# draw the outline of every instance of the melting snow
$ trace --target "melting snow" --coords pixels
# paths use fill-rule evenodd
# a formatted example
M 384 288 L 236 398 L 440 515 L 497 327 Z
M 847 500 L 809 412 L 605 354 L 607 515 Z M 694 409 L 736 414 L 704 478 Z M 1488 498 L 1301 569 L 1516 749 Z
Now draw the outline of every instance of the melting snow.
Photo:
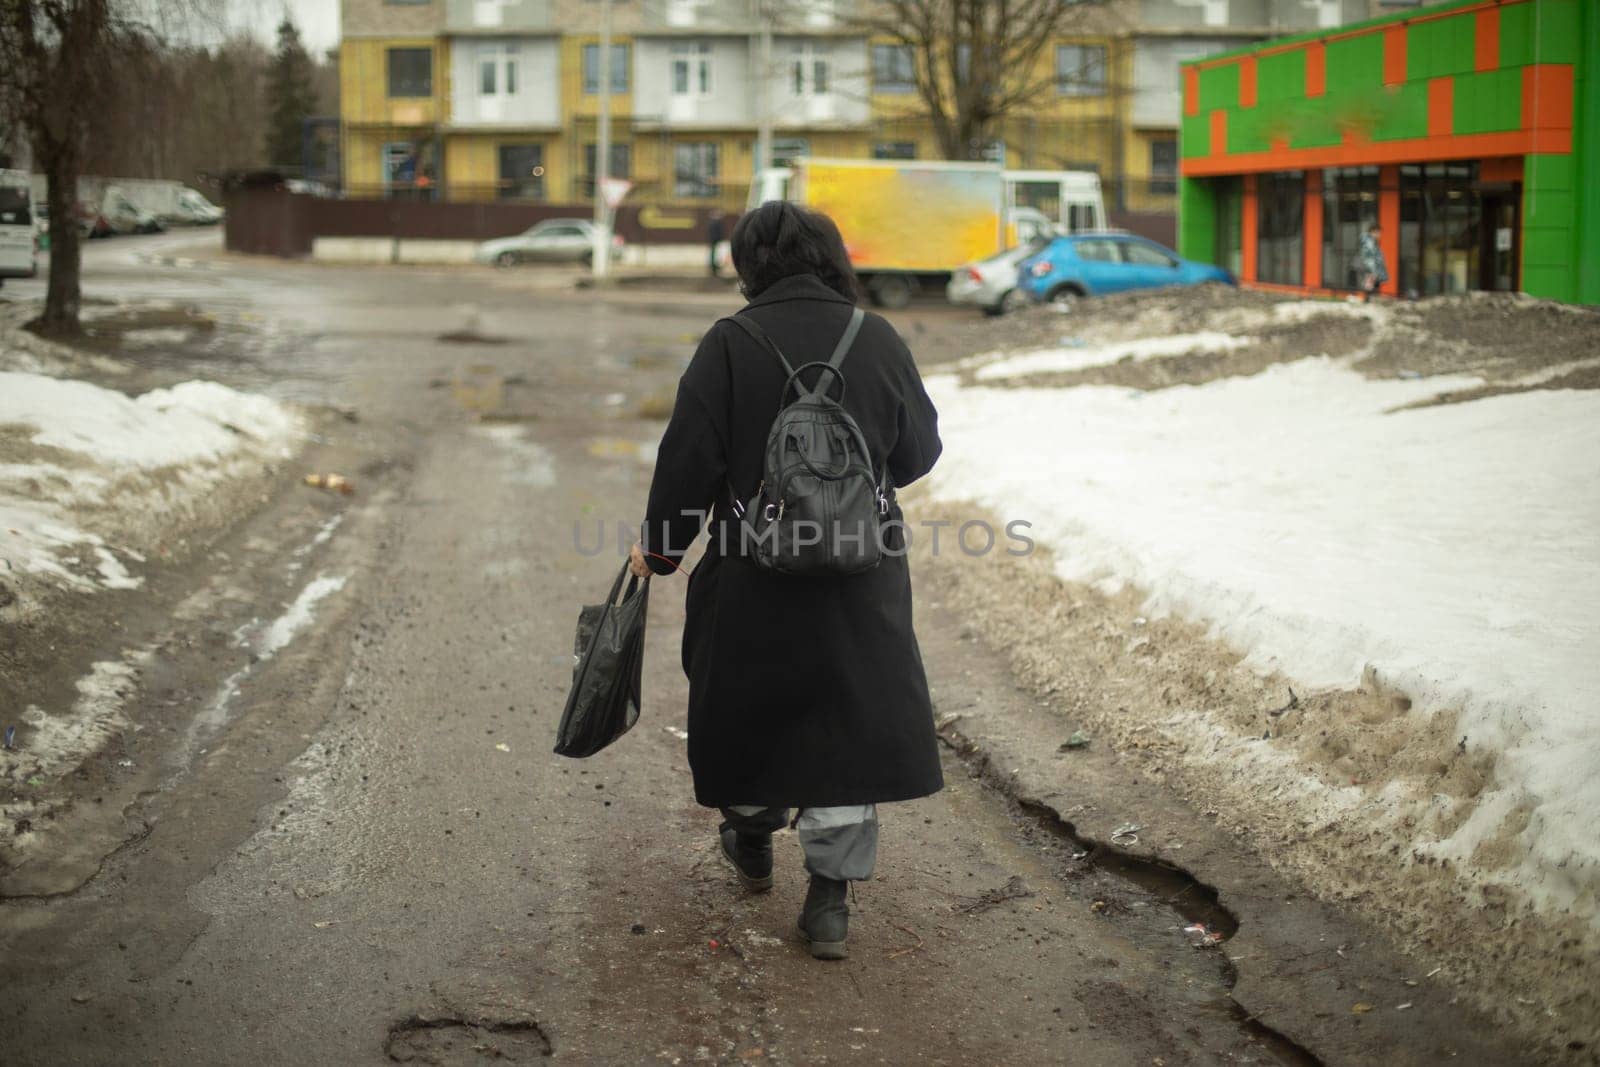
M 1594 714 L 1600 678 L 1600 392 L 1547 391 L 1385 414 L 1469 380 L 1372 381 L 1324 357 L 1272 367 L 1261 375 L 1146 393 L 1103 387 L 1060 389 L 961 388 L 954 377 L 930 378 L 946 448 L 930 486 L 940 497 L 984 503 L 1004 520 L 1031 519 L 1037 540 L 1054 548 L 1063 578 L 1115 586 L 1130 582 L 1149 593 L 1150 607 L 1204 619 L 1254 663 L 1311 686 L 1355 687 L 1368 663 L 1427 707 L 1461 707 L 1461 732 L 1501 753 L 1495 788 L 1475 817 L 1439 848 L 1466 857 L 1519 796 L 1536 808 L 1524 842 L 1524 884 L 1560 901 L 1582 893 L 1600 858 L 1591 818 L 1600 808 L 1600 725 Z
M 192 381 L 132 398 L 85 381 L 4 370 L 0 375 L 0 424 L 8 435 L 6 462 L 0 464 L 0 553 L 15 571 L 79 590 L 137 588 L 143 580 L 127 571 L 125 560 L 141 558 L 137 552 L 108 538 L 126 539 L 128 529 L 152 514 L 178 514 L 185 501 L 209 492 L 253 458 L 286 455 L 305 429 L 301 417 L 276 401 L 209 382 Z

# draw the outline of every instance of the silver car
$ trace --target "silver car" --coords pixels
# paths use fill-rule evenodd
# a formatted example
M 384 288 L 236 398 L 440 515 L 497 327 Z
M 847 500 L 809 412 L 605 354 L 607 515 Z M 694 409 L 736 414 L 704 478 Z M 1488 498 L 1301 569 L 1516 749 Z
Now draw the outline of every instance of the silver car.
M 596 227 L 589 219 L 545 219 L 519 235 L 485 241 L 477 247 L 474 256 L 476 262 L 508 267 L 524 262 L 573 262 L 587 264 L 592 259 Z M 614 234 L 612 238 L 613 255 L 622 249 L 624 243 L 621 237 Z
M 1001 315 L 1028 305 L 1031 299 L 1018 286 L 1018 265 L 1025 259 L 1043 249 L 1049 242 L 1049 236 L 1038 236 L 986 259 L 965 265 L 952 273 L 946 292 L 948 301 L 953 304 L 979 306 L 990 316 Z

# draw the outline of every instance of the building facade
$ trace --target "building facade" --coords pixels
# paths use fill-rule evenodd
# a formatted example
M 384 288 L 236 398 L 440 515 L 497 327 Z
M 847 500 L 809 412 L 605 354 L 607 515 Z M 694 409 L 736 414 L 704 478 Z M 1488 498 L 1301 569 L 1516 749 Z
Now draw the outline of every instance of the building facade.
M 1506 290 L 1600 305 L 1600 86 L 1600 7 L 1591 0 L 1455 0 L 1330 31 L 1308 33 L 1182 65 L 1180 251 L 1229 267 L 1246 283 L 1310 290 L 1353 290 L 1361 283 L 1356 254 L 1361 233 L 1376 223 L 1390 279 L 1382 288 L 1391 295 Z
M 1139 0 L 1132 10 L 1128 35 L 1131 54 L 1130 102 L 1124 133 L 1124 187 L 1121 198 L 1130 211 L 1170 211 L 1175 209 L 1178 175 L 1178 139 L 1181 116 L 1180 64 L 1235 50 L 1288 33 L 1338 26 L 1371 16 L 1373 0 Z
M 635 183 L 634 202 L 736 208 L 746 199 L 762 110 L 772 118 L 775 157 L 941 158 L 939 139 L 916 88 L 920 60 L 909 47 L 858 28 L 872 0 L 614 0 L 610 103 L 613 120 L 611 173 Z M 341 0 L 342 182 L 349 195 L 582 202 L 591 195 L 600 94 L 599 5 L 595 0 Z M 1180 63 L 1280 34 L 1367 16 L 1374 0 L 1112 0 L 1083 7 L 1070 26 L 1042 49 L 1031 98 L 995 124 L 993 143 L 982 149 L 1016 169 L 1091 169 L 1101 176 L 1112 212 L 1171 213 L 1177 206 Z M 770 19 L 770 57 L 763 53 L 760 18 Z
M 940 158 L 938 140 L 916 92 L 912 50 L 857 29 L 858 0 L 800 4 L 761 0 L 617 0 L 612 4 L 611 173 L 634 182 L 634 203 L 739 208 L 750 183 L 762 110 L 770 114 L 775 162 L 804 155 L 856 158 Z M 348 195 L 583 202 L 592 194 L 600 96 L 599 5 L 592 0 L 342 0 L 340 52 L 343 184 Z M 1042 53 L 1038 101 L 1003 121 L 994 150 L 1013 168 L 1094 168 L 1112 183 L 1120 173 L 1132 55 L 1118 3 L 1091 11 Z M 759 18 L 764 9 L 771 20 L 770 58 L 763 54 Z

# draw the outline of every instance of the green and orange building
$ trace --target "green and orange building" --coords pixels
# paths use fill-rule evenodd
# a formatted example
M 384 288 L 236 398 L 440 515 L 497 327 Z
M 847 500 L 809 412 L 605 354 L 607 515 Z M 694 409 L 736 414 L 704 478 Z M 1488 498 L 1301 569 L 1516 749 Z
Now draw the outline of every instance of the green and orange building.
M 1384 289 L 1392 295 L 1507 289 L 1580 304 L 1600 302 L 1600 0 L 1454 0 L 1408 13 L 1280 40 L 1182 65 L 1179 244 L 1184 256 L 1226 265 L 1246 284 L 1309 291 L 1356 289 L 1356 247 L 1362 230 L 1377 222 L 1391 278 Z

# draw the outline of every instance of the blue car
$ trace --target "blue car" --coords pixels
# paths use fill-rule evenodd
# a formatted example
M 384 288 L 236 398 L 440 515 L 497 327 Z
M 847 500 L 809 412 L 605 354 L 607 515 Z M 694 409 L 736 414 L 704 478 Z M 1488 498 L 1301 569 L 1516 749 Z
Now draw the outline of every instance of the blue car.
M 1126 232 L 1079 233 L 1055 238 L 1045 249 L 1019 264 L 1019 287 L 1036 301 L 1056 302 L 1129 290 L 1211 282 L 1235 285 L 1237 281 L 1230 272 L 1212 265 L 1186 260 L 1155 242 Z

